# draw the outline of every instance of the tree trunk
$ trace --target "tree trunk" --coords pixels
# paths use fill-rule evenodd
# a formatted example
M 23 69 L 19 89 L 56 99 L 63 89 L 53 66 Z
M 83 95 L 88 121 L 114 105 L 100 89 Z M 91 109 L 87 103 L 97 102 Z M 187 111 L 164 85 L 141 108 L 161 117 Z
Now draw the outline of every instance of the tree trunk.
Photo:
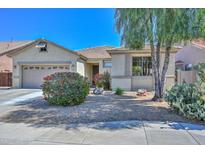
M 157 85 L 159 85 L 158 81 L 160 80 L 157 71 L 158 73 L 157 67 L 156 56 L 156 52 L 154 44 L 154 35 L 152 30 L 154 29 L 152 29 L 153 25 L 153 19 L 152 10 L 151 12 L 149 8 L 149 20 L 151 25 L 150 29 L 149 27 L 147 27 L 147 31 L 148 31 L 152 34 L 150 38 L 150 46 L 151 50 L 152 64 L 152 69 L 153 73 L 152 71 L 154 78 L 154 85 L 155 93 L 153 98 L 151 99 L 155 101 L 156 99 L 157 101 L 160 96 L 159 90 L 159 86 Z M 148 25 L 147 23 L 146 26 Z
M 169 44 L 166 48 L 164 62 L 163 68 L 161 76 L 161 88 L 160 92 L 161 90 L 160 97 L 163 98 L 164 94 L 164 88 L 165 80 L 166 76 L 165 76 L 168 69 L 169 62 L 170 56 L 170 48 L 171 50 L 170 42 Z
M 157 64 L 156 68 L 157 66 L 156 72 L 157 70 L 157 77 L 158 75 L 157 83 L 159 94 L 157 98 L 155 99 L 158 101 L 162 99 L 161 96 L 161 86 L 160 71 L 160 47 L 161 43 L 158 41 L 156 48 L 156 66 Z
M 151 45 L 151 51 L 152 63 L 152 67 L 154 78 L 154 85 L 155 93 L 153 98 L 151 99 L 155 101 L 156 99 L 157 101 L 160 96 L 159 85 L 158 87 L 159 83 L 158 81 L 160 80 L 157 71 L 158 73 L 157 65 L 156 61 L 154 57 L 156 57 L 156 53 L 154 47 L 154 45 Z

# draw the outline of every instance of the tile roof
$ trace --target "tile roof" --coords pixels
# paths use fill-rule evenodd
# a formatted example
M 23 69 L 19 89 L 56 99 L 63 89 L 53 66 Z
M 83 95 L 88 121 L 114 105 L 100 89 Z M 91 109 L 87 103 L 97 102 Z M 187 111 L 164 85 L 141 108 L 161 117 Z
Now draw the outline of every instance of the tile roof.
M 74 52 L 71 50 L 53 42 L 48 40 L 42 39 L 35 39 L 37 40 L 29 41 L 21 41 L 5 42 L 0 42 L 0 56 L 5 55 L 11 55 L 11 54 L 19 52 L 18 48 L 19 50 L 20 48 L 20 50 L 27 46 L 32 45 L 32 44 L 37 42 L 40 41 L 45 41 L 54 45 L 67 51 L 72 53 L 76 55 L 80 55 L 78 53 Z M 83 59 L 85 59 L 87 58 L 82 55 L 79 56 Z
M 12 50 L 26 45 L 34 41 L 28 40 L 26 41 L 11 41 L 13 42 L 9 41 L 5 42 L 0 42 L 0 54 L 2 54 L 10 50 Z
M 110 54 L 106 51 L 113 48 L 112 46 L 100 46 L 98 47 L 88 48 L 80 50 L 77 50 L 77 53 L 89 59 L 102 59 L 111 58 Z
M 196 45 L 200 47 L 205 48 L 205 40 L 203 39 L 196 39 L 192 41 L 192 44 Z

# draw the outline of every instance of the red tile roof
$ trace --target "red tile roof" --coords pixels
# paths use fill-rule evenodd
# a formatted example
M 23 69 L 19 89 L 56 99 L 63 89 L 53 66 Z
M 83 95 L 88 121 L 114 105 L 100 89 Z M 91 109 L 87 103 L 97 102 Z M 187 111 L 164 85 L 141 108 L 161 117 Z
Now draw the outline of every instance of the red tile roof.
M 100 46 L 98 47 L 88 48 L 80 50 L 77 51 L 78 54 L 82 55 L 87 58 L 90 59 L 104 59 L 111 58 L 110 54 L 106 51 L 113 48 L 114 47 L 109 46 Z
M 205 48 L 205 40 L 203 39 L 195 39 L 197 40 L 193 40 L 192 43 L 192 44 Z
M 12 59 L 9 57 L 5 55 L 2 55 L 5 53 L 10 50 L 12 50 L 23 46 L 27 44 L 33 42 L 31 41 L 9 41 L 5 42 L 0 42 L 0 72 L 3 72 L 12 71 Z
M 0 42 L 0 54 L 2 54 L 10 50 L 12 50 L 26 45 L 34 41 L 29 41 L 31 40 L 27 41 L 14 41 L 10 42 L 12 41 L 8 42 Z

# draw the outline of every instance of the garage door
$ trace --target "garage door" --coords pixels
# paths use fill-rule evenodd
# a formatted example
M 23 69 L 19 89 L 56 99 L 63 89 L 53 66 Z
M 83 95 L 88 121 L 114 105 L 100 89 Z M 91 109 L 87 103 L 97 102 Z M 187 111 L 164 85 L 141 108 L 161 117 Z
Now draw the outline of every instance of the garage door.
M 43 78 L 48 75 L 57 72 L 68 72 L 70 69 L 68 65 L 58 65 L 52 66 L 54 65 L 47 66 L 43 66 L 32 65 L 28 66 L 23 66 L 22 79 L 22 87 L 25 88 L 40 88 L 43 82 Z

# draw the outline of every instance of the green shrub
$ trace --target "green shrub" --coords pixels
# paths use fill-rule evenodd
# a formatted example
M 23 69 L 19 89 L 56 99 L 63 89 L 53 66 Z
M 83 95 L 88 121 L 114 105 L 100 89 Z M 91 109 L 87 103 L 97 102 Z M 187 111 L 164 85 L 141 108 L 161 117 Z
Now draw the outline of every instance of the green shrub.
M 138 66 L 133 66 L 133 75 L 140 75 L 141 74 L 143 70 L 142 71 L 142 67 Z
M 196 71 L 198 76 L 200 80 L 200 81 L 205 83 L 205 63 L 200 63 L 194 66 L 194 70 Z
M 166 92 L 165 96 L 165 100 L 168 102 L 171 107 L 175 109 L 184 116 L 190 119 L 194 119 L 203 120 L 205 121 L 205 102 L 203 96 L 204 96 L 201 88 L 199 84 L 196 83 L 192 84 L 182 83 L 184 84 L 173 86 L 170 90 Z
M 110 86 L 111 82 L 110 84 L 111 77 L 110 79 L 110 73 L 107 71 L 103 73 L 102 80 L 103 88 L 106 90 L 110 90 Z
M 124 92 L 125 91 L 121 88 L 116 88 L 115 93 L 117 95 L 122 95 Z
M 86 97 L 89 93 L 89 84 L 88 80 L 79 74 L 78 73 L 66 72 L 59 72 L 45 77 L 44 80 L 42 87 L 44 97 L 50 104 L 67 106 L 68 105 L 77 105 L 83 103 Z
M 96 74 L 94 77 L 94 81 L 95 85 L 99 88 L 104 88 L 105 90 L 109 90 L 110 88 L 110 79 L 111 81 L 110 77 L 110 73 L 106 71 L 107 72 L 105 72 L 102 74 Z

